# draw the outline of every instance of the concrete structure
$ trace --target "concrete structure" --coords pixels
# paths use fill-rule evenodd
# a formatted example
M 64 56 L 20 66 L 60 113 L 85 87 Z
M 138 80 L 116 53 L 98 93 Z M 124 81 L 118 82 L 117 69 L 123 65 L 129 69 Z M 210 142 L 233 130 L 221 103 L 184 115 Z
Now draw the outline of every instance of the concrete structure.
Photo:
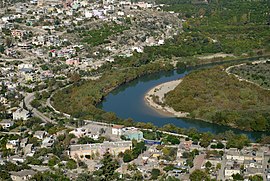
M 72 159 L 83 159 L 90 158 L 93 154 L 102 156 L 103 155 L 108 151 L 110 153 L 115 156 L 119 154 L 120 152 L 124 152 L 126 150 L 130 150 L 132 147 L 132 142 L 130 141 L 121 141 L 117 142 L 108 142 L 92 144 L 86 144 L 70 145 L 70 149 L 69 154 Z
M 240 164 L 235 161 L 228 161 L 226 164 L 225 171 L 224 169 L 224 174 L 225 178 L 230 179 L 232 179 L 232 175 L 234 175 L 238 173 L 241 174 L 240 165 Z
M 28 138 L 25 138 L 21 140 L 20 143 L 20 147 L 23 148 L 27 145 L 28 141 Z
M 45 148 L 52 147 L 53 143 L 54 145 L 54 140 L 52 136 L 48 137 L 46 137 L 42 142 L 41 148 Z
M 42 140 L 42 138 L 43 140 L 46 135 L 48 133 L 45 131 L 36 131 L 34 135 L 32 136 Z
M 226 155 L 226 159 L 228 160 L 232 160 L 239 161 L 243 162 L 245 159 L 244 155 L 239 150 L 235 148 L 231 148 L 231 150 L 230 148 Z
M 24 109 L 20 108 L 21 109 L 17 109 L 14 113 L 13 111 L 13 120 L 18 120 L 22 119 L 23 120 L 27 120 L 30 116 L 30 115 L 29 111 L 28 111 Z
M 35 171 L 31 170 L 20 170 L 22 171 L 14 172 L 10 172 L 11 176 L 11 179 L 14 181 L 25 181 L 31 179 L 36 173 Z
M 5 129 L 10 127 L 14 125 L 14 122 L 10 120 L 3 120 L 0 122 L 0 126 L 3 128 L 5 128 Z
M 112 128 L 112 134 L 115 135 L 121 136 L 123 133 L 122 128 L 125 126 L 119 125 L 114 125 Z
M 135 139 L 133 140 L 138 140 L 138 141 L 143 139 L 143 132 L 135 128 L 127 129 L 129 128 L 125 128 L 121 131 L 123 131 L 123 135 L 128 139 L 131 140 Z
M 32 156 L 33 154 L 32 149 L 33 151 L 33 144 L 27 144 L 23 149 L 24 155 L 28 156 Z

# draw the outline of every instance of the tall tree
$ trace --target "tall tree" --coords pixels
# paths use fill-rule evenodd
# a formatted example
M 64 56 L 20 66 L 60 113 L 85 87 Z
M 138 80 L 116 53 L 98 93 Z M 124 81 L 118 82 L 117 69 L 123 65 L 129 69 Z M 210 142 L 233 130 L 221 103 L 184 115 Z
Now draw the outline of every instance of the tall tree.
M 119 167 L 119 163 L 114 159 L 113 159 L 112 155 L 108 152 L 106 152 L 103 156 L 103 160 L 102 158 L 101 162 L 103 165 L 99 170 L 94 173 L 97 176 L 103 181 L 114 180 L 116 179 L 117 175 L 115 172 L 115 170 Z

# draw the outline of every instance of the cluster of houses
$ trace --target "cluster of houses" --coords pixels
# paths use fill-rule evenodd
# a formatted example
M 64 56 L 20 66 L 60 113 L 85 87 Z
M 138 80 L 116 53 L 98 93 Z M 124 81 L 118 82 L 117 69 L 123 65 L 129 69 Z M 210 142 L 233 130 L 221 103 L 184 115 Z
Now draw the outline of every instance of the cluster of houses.
M 181 21 L 177 18 L 177 14 L 161 12 L 159 6 L 152 3 L 143 2 L 133 2 L 129 0 L 118 1 L 112 0 L 104 0 L 101 4 L 97 2 L 90 2 L 82 0 L 68 0 L 64 1 L 44 0 L 35 0 L 30 3 L 18 3 L 13 7 L 9 8 L 16 13 L 5 14 L 0 20 L 0 32 L 10 31 L 11 41 L 7 47 L 5 42 L 0 39 L 0 43 L 6 46 L 4 54 L 6 58 L 21 58 L 26 57 L 30 54 L 34 57 L 39 57 L 43 59 L 60 58 L 64 64 L 81 68 L 82 69 L 96 69 L 106 62 L 114 62 L 114 56 L 132 56 L 134 52 L 142 53 L 145 46 L 156 46 L 164 44 L 165 40 L 171 37 L 178 32 L 181 27 Z M 77 55 L 74 46 L 65 46 L 65 41 L 70 43 L 68 39 L 62 39 L 61 35 L 68 29 L 84 28 L 83 24 L 89 24 L 87 22 L 95 22 L 100 19 L 101 24 L 117 24 L 125 26 L 123 23 L 125 19 L 137 19 L 131 21 L 131 30 L 127 31 L 111 42 L 93 49 L 93 54 L 94 60 L 89 61 L 89 56 L 84 56 L 89 53 L 83 50 L 83 45 L 78 45 L 80 51 Z M 96 58 L 96 55 L 100 55 L 102 49 L 110 54 Z M 4 33 L 3 40 L 9 35 Z M 147 8 L 151 11 L 142 11 Z M 150 34 L 154 34 L 159 36 L 150 36 Z M 27 25 L 27 30 L 24 29 Z M 51 62 L 52 64 L 57 62 Z

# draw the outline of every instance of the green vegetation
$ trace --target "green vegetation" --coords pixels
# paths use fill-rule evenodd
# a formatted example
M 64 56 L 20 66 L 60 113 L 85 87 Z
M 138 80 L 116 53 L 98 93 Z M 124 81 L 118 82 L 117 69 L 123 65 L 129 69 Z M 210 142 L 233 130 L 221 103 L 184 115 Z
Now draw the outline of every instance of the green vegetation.
M 251 55 L 255 53 L 259 54 L 269 51 L 269 38 L 270 30 L 269 32 L 270 17 L 268 13 L 270 8 L 270 4 L 269 1 L 259 1 L 219 0 L 207 1 L 210 3 L 197 3 L 200 1 L 192 0 L 156 0 L 157 3 L 162 3 L 170 5 L 168 6 L 164 6 L 164 10 L 169 11 L 174 11 L 180 13 L 179 17 L 186 20 L 183 25 L 185 31 L 178 37 L 180 38 L 184 35 L 188 36 L 188 32 L 192 34 L 190 36 L 192 41 L 187 40 L 187 48 L 191 42 L 197 45 L 187 52 L 193 51 L 193 54 L 220 52 L 229 53 L 233 53 L 240 56 L 243 53 L 247 53 Z M 198 49 L 200 40 L 199 36 L 204 40 L 204 44 L 201 43 L 202 48 Z M 192 38 L 193 34 L 197 34 L 198 36 Z
M 225 67 L 219 66 L 213 68 L 196 71 L 191 73 L 184 78 L 180 85 L 179 85 L 172 91 L 165 96 L 165 103 L 171 106 L 177 111 L 182 111 L 189 112 L 191 117 L 210 121 L 217 124 L 226 125 L 244 130 L 261 131 L 267 131 L 270 127 L 270 95 L 268 91 L 247 82 L 241 82 L 233 75 L 229 75 L 224 71 Z
M 201 170 L 196 170 L 194 171 L 190 174 L 189 179 L 192 181 L 197 181 L 201 180 L 206 181 L 210 181 L 210 177 L 205 171 Z
M 116 180 L 118 177 L 117 173 L 114 171 L 119 167 L 119 163 L 114 159 L 113 158 L 111 154 L 107 152 L 103 156 L 103 160 L 102 158 L 101 162 L 103 165 L 100 169 L 94 172 L 93 175 L 95 176 L 95 180 L 99 181 L 106 180 Z
M 132 150 L 126 150 L 123 155 L 123 161 L 126 163 L 131 161 L 135 159 L 142 153 L 145 151 L 146 151 L 146 147 L 144 142 L 141 142 L 133 141 L 133 146 Z
M 151 172 L 151 179 L 155 180 L 159 178 L 157 177 L 159 177 L 161 173 L 159 169 L 153 168 Z
M 234 67 L 230 69 L 230 72 L 239 76 L 242 78 L 255 83 L 263 87 L 264 88 L 269 89 L 270 87 L 270 61 L 265 62 L 267 63 L 254 63 L 256 64 L 248 63 L 243 65 L 237 66 Z
M 177 148 L 168 147 L 164 147 L 162 150 L 162 154 L 163 153 L 161 157 L 163 159 L 171 161 L 175 161 L 177 154 Z
M 102 44 L 109 43 L 108 37 L 109 37 L 118 33 L 122 33 L 123 31 L 128 29 L 128 28 L 123 26 L 117 25 L 108 25 L 106 24 L 101 27 L 102 28 L 86 31 L 81 32 L 83 33 L 79 33 L 79 36 L 82 37 L 82 42 L 89 44 L 93 46 L 101 45 Z

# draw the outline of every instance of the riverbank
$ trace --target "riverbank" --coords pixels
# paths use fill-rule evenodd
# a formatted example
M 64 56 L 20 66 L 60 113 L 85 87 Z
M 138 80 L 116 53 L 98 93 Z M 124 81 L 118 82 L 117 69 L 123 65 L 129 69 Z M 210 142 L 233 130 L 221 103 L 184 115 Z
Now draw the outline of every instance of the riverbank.
M 164 96 L 169 92 L 175 89 L 182 81 L 182 79 L 178 79 L 180 80 L 176 80 L 164 83 L 157 86 L 153 88 L 146 93 L 144 97 L 146 104 L 155 110 L 160 114 L 165 116 L 176 117 L 187 117 L 189 113 L 183 112 L 176 112 L 173 108 L 164 105 Z

